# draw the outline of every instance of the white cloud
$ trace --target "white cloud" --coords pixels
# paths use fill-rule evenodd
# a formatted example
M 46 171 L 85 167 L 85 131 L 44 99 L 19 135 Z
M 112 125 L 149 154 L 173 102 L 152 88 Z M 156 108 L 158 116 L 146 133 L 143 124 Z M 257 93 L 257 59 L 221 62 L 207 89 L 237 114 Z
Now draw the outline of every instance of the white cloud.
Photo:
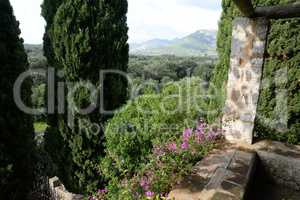
M 130 30 L 129 32 L 130 40 L 135 42 L 147 40 L 155 38 L 169 38 L 181 37 L 200 29 L 217 29 L 217 26 L 221 11 L 221 8 L 216 10 L 212 9 L 205 9 L 200 7 L 191 0 L 185 4 L 183 0 L 129 0 L 129 5 L 128 22 Z
M 207 1 L 203 0 L 174 0 L 177 2 L 182 5 L 188 5 L 200 7 L 204 9 L 216 10 L 220 10 L 221 6 L 221 4 L 222 0 L 205 0 Z
M 177 37 L 181 37 L 200 29 L 217 29 L 217 25 L 220 15 L 221 10 L 220 5 L 220 0 L 211 0 L 207 1 L 201 0 L 129 0 L 129 8 L 128 19 L 130 42 L 139 42 L 155 38 L 167 38 L 171 39 Z M 42 39 L 44 30 L 45 23 L 42 17 L 40 16 L 41 10 L 40 6 L 43 0 L 11 0 L 11 3 L 14 9 L 16 17 L 20 22 L 20 26 L 25 43 L 42 43 Z

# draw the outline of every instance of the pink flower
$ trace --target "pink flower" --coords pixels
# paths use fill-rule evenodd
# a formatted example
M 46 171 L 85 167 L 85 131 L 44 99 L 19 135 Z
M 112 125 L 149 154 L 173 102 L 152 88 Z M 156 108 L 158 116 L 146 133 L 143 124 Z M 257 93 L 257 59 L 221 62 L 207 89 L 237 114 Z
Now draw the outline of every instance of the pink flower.
M 184 150 L 189 148 L 189 146 L 188 142 L 183 142 L 181 145 L 181 149 L 185 149 Z
M 107 193 L 108 191 L 106 188 L 104 189 L 100 189 L 99 188 L 98 193 Z
M 149 181 L 146 177 L 142 177 L 142 179 L 140 181 L 140 185 L 144 190 L 148 190 L 149 189 L 149 185 L 150 185 Z
M 195 134 L 195 138 L 197 143 L 203 143 L 201 142 L 205 141 L 205 134 L 203 130 L 196 130 Z
M 192 135 L 193 134 L 193 130 L 191 129 L 185 129 L 183 133 L 183 141 L 188 141 Z
M 151 191 L 148 191 L 144 194 L 148 197 L 152 197 L 156 194 L 155 193 Z
M 167 149 L 172 152 L 175 152 L 177 149 L 177 144 L 176 143 L 172 143 L 167 145 Z

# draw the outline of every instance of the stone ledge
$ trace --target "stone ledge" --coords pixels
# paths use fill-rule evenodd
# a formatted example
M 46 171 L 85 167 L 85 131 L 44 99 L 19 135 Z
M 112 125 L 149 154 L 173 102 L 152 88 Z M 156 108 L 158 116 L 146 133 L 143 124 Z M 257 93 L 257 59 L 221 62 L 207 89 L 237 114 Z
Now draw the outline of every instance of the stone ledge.
M 81 195 L 71 193 L 67 191 L 65 187 L 61 182 L 58 177 L 54 177 L 49 179 L 49 185 L 51 197 L 52 200 L 83 200 L 83 196 Z
M 216 200 L 220 199 L 225 200 L 239 200 L 244 198 L 247 188 L 249 182 L 255 169 L 256 153 L 236 150 L 228 150 L 224 151 L 218 151 L 210 155 L 198 163 L 195 167 L 191 176 L 189 176 L 169 194 L 169 199 L 182 200 Z
M 254 145 L 240 144 L 236 144 L 233 148 L 242 149 L 246 151 L 253 151 L 257 152 L 260 162 L 266 173 L 266 176 L 270 179 L 276 184 L 288 187 L 294 190 L 300 191 L 300 146 L 294 145 L 290 145 L 279 142 L 266 140 L 255 143 Z

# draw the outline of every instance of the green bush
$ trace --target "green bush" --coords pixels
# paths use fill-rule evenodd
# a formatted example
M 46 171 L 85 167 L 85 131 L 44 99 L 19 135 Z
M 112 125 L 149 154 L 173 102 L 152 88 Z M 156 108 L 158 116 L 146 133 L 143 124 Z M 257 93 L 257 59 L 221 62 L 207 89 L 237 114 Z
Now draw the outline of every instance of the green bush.
M 200 78 L 189 78 L 176 82 L 168 83 L 159 94 L 148 94 L 138 97 L 130 102 L 118 113 L 114 117 L 107 125 L 105 133 L 106 143 L 106 151 L 107 155 L 102 164 L 102 173 L 108 180 L 118 176 L 121 178 L 136 173 L 140 167 L 148 162 L 148 155 L 151 153 L 153 145 L 157 140 L 162 141 L 166 141 L 172 137 L 177 133 L 181 133 L 184 128 L 193 126 L 196 118 L 205 118 L 205 113 L 200 111 L 206 111 L 207 105 L 202 96 L 205 92 L 201 86 Z

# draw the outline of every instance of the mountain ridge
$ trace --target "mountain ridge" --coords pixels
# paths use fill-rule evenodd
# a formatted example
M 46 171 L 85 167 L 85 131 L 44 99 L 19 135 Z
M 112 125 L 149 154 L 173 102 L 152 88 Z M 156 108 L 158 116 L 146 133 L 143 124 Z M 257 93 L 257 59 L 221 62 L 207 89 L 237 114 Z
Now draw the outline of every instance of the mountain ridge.
M 199 30 L 186 36 L 181 38 L 176 38 L 171 40 L 165 39 L 154 39 L 146 41 L 146 42 L 130 44 L 130 53 L 137 55 L 153 55 L 151 56 L 160 55 L 165 55 L 188 56 L 206 56 L 204 55 L 213 56 L 217 55 L 216 49 L 216 45 L 217 31 L 215 30 Z

